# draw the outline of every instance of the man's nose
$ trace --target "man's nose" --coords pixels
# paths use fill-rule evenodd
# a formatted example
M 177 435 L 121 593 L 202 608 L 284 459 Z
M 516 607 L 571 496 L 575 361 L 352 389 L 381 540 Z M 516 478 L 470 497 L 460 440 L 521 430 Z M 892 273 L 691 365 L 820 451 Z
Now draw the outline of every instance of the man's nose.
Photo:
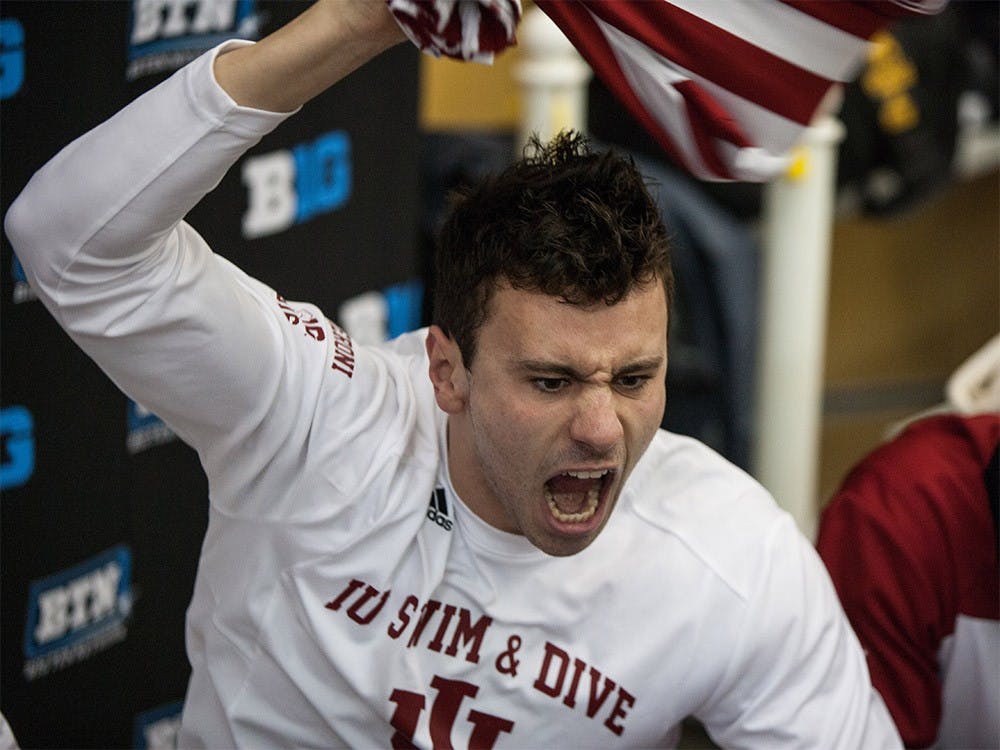
M 605 452 L 609 450 L 623 438 L 624 432 L 622 423 L 616 408 L 616 401 L 611 389 L 603 386 L 591 386 L 584 389 L 577 403 L 570 429 L 570 434 L 573 440 L 586 445 L 596 452 Z

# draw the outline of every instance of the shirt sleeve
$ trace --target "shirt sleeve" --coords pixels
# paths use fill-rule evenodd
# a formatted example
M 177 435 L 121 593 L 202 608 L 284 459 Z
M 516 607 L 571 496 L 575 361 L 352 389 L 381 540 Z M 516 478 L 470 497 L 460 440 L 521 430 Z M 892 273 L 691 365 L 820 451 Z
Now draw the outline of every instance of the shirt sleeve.
M 825 569 L 807 540 L 797 530 L 792 519 L 784 514 L 761 542 L 763 552 L 753 577 L 758 583 L 749 595 L 725 676 L 700 718 L 715 741 L 726 748 L 899 748 L 902 744 L 885 706 L 871 684 L 863 652 L 844 615 Z

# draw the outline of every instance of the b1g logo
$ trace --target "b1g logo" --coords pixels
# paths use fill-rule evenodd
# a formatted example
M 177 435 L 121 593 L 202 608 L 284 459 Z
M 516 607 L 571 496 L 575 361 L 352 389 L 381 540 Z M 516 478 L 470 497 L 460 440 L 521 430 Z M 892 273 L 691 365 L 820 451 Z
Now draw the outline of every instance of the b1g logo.
M 149 448 L 171 442 L 176 439 L 176 434 L 155 414 L 133 400 L 128 399 L 126 409 L 126 419 L 127 425 L 126 446 L 129 453 L 133 455 Z
M 123 640 L 127 634 L 125 623 L 131 611 L 133 599 L 131 584 L 131 552 L 125 545 L 118 545 L 72 568 L 31 583 L 24 645 L 26 660 L 23 671 L 27 680 L 31 680 L 81 661 Z
M 338 309 L 338 321 L 356 343 L 373 345 L 379 344 L 420 327 L 422 323 L 424 286 L 421 280 L 413 279 L 384 288 L 380 291 L 368 291 L 345 300 Z
M 0 19 L 0 100 L 12 97 L 21 89 L 24 80 L 25 68 L 25 36 L 22 24 L 16 18 Z
M 11 270 L 11 274 L 13 281 L 13 303 L 18 304 L 37 299 L 37 294 L 28 282 L 23 266 L 16 255 L 12 255 Z
M 307 221 L 320 214 L 329 213 L 347 202 L 352 190 L 352 163 L 350 138 L 345 131 L 331 131 L 312 141 L 299 144 L 290 149 L 251 157 L 245 160 L 242 166 L 242 179 L 248 190 L 248 208 L 242 219 L 242 234 L 247 239 L 276 234 L 294 225 Z
M 26 484 L 35 471 L 35 450 L 34 425 L 32 415 L 25 406 L 13 405 L 0 409 L 0 441 L 2 441 L 2 462 L 0 462 L 0 490 L 12 489 Z
M 259 35 L 259 18 L 255 10 L 255 0 L 133 0 L 129 38 L 127 80 L 134 80 L 142 76 L 169 70 L 176 70 L 203 52 L 230 38 L 256 39 Z

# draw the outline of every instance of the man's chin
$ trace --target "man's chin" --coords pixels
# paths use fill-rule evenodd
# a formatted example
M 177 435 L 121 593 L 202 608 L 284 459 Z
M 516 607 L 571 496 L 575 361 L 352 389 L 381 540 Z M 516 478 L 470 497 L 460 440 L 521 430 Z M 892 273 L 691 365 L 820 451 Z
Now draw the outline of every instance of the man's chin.
M 576 555 L 583 551 L 596 539 L 596 535 L 582 539 L 549 538 L 544 540 L 529 540 L 539 549 L 544 553 L 553 557 L 568 557 Z
M 545 527 L 527 538 L 535 546 L 548 555 L 556 557 L 566 557 L 580 553 L 593 543 L 601 533 L 607 519 L 605 513 L 600 513 L 586 522 L 576 523 L 568 523 L 562 522 L 550 515 L 546 520 Z

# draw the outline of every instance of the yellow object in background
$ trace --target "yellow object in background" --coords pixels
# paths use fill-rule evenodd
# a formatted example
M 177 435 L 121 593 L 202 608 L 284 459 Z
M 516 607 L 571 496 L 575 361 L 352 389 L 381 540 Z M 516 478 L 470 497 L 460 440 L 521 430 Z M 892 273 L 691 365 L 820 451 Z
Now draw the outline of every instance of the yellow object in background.
M 786 172 L 786 178 L 793 181 L 799 180 L 805 178 L 809 172 L 809 156 L 808 151 L 805 147 L 799 146 L 793 149 L 791 162 Z
M 483 130 L 494 131 L 513 131 L 517 129 L 521 119 L 521 101 L 512 70 L 520 57 L 515 47 L 497 56 L 492 65 L 458 62 L 451 59 L 422 56 L 420 74 L 419 124 L 424 131 Z
M 867 68 L 861 79 L 861 86 L 869 96 L 881 102 L 878 113 L 879 126 L 888 134 L 897 134 L 910 130 L 919 124 L 920 112 L 909 92 L 918 82 L 917 69 L 896 39 L 887 32 L 881 32 L 872 37 L 872 46 Z

